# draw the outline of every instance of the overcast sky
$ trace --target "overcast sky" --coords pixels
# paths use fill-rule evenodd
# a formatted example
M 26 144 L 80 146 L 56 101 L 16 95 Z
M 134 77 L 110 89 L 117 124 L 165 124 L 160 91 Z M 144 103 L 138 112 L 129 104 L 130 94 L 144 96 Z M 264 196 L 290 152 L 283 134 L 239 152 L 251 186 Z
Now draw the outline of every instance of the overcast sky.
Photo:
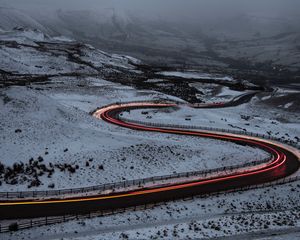
M 12 6 L 21 9 L 33 9 L 37 8 L 40 10 L 58 9 L 81 10 L 94 10 L 114 7 L 118 10 L 124 10 L 138 13 L 142 13 L 150 16 L 155 15 L 164 16 L 176 19 L 177 18 L 210 18 L 248 13 L 249 14 L 256 13 L 274 17 L 281 16 L 291 16 L 300 15 L 300 0 L 0 0 L 1 6 Z

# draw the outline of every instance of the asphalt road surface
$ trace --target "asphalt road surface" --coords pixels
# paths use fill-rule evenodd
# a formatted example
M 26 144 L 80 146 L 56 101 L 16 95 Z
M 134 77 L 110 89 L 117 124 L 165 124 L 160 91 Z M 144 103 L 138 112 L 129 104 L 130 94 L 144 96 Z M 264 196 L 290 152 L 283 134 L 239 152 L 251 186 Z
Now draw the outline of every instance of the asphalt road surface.
M 264 183 L 272 181 L 289 176 L 294 173 L 299 169 L 299 163 L 300 155 L 298 150 L 278 142 L 259 138 L 229 133 L 225 133 L 201 130 L 197 131 L 178 129 L 173 129 L 165 127 L 152 127 L 144 125 L 122 121 L 118 118 L 118 114 L 126 110 L 148 108 L 163 108 L 177 106 L 173 103 L 139 102 L 133 103 L 117 104 L 99 109 L 94 112 L 93 116 L 113 124 L 138 131 L 145 131 L 156 132 L 186 136 L 194 136 L 222 140 L 245 145 L 257 147 L 269 153 L 272 157 L 272 161 L 248 170 L 241 172 L 222 173 L 217 176 L 194 179 L 189 182 L 176 182 L 165 185 L 156 185 L 152 187 L 143 188 L 104 195 L 98 195 L 81 197 L 77 196 L 76 197 L 45 199 L 26 199 L 4 200 L 0 200 L 0 219 L 6 219 L 29 218 L 47 216 L 53 216 L 69 214 L 83 214 L 95 211 L 108 210 L 140 205 L 165 201 L 201 194 L 223 191 L 246 186 Z M 222 107 L 222 103 L 218 103 L 217 106 Z M 242 159 L 243 153 L 240 154 Z

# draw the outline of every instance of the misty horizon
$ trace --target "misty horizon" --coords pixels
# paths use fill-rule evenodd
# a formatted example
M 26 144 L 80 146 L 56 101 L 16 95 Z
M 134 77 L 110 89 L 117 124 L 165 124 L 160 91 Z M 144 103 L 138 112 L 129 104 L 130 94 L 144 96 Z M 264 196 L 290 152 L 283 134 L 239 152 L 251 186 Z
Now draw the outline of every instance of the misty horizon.
M 163 1 L 157 0 L 88 0 L 83 2 L 79 0 L 70 0 L 62 1 L 56 0 L 52 1 L 30 0 L 25 2 L 21 0 L 0 0 L 0 6 L 5 7 L 11 7 L 22 10 L 30 10 L 33 12 L 37 10 L 43 11 L 63 9 L 64 10 L 109 10 L 110 7 L 119 10 L 128 11 L 132 13 L 142 13 L 149 17 L 154 15 L 169 18 L 173 20 L 186 20 L 183 18 L 196 19 L 194 20 L 205 18 L 210 19 L 234 16 L 244 14 L 254 14 L 269 16 L 274 18 L 279 17 L 289 18 L 292 17 L 299 17 L 300 2 L 296 0 L 257 0 L 253 1 L 241 0 L 227 0 L 223 1 L 217 0 L 165 0 Z
M 300 0 L 0 0 L 0 240 L 49 239 L 84 240 L 155 239 L 299 239 L 300 205 Z

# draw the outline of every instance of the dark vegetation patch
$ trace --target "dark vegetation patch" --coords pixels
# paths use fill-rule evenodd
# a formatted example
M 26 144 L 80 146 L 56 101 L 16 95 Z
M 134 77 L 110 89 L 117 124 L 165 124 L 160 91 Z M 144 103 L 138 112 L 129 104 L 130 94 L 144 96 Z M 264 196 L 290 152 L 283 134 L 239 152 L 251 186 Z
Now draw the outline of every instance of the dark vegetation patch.
M 24 163 L 23 162 L 15 163 L 11 166 L 4 165 L 0 161 L 0 186 L 4 182 L 10 185 L 23 184 L 27 184 L 27 188 L 36 187 L 42 185 L 41 176 L 46 176 L 50 179 L 57 169 L 59 172 L 65 172 L 71 174 L 75 173 L 79 168 L 79 166 L 74 164 L 60 164 L 44 163 L 44 158 L 40 156 L 36 159 L 30 158 L 28 162 Z M 54 184 L 49 184 L 48 188 L 54 188 Z

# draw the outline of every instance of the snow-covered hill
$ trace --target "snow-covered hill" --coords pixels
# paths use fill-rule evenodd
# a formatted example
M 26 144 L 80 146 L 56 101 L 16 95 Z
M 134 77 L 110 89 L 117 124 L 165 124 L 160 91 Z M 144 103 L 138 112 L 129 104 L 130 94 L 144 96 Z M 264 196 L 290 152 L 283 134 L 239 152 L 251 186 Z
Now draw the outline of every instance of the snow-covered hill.
M 53 7 L 39 9 L 21 8 L 17 9 L 10 7 L 0 8 L 0 29 L 9 30 L 17 26 L 28 27 L 39 30 L 51 36 L 64 36 L 84 42 L 89 43 L 106 51 L 115 52 L 120 52 L 127 55 L 131 55 L 144 60 L 161 64 L 166 63 L 178 65 L 200 65 L 212 68 L 221 67 L 225 70 L 234 63 L 234 67 L 239 69 L 248 68 L 256 70 L 256 63 L 265 70 L 272 71 L 273 66 L 281 66 L 296 73 L 300 68 L 300 53 L 298 44 L 300 36 L 299 22 L 300 18 L 296 15 L 281 15 L 271 14 L 265 15 L 265 12 L 250 12 L 237 15 L 204 17 L 188 18 L 177 19 L 169 14 L 146 14 L 145 11 L 134 12 L 129 9 L 116 6 L 107 2 L 103 6 L 92 9 L 89 5 L 85 8 L 64 8 L 60 9 Z
M 89 45 L 82 44 L 66 37 L 52 37 L 43 33 L 39 30 L 33 30 L 18 27 L 10 31 L 5 31 L 0 32 L 0 71 L 8 75 L 20 75 L 24 74 L 37 75 L 48 75 L 69 74 L 73 75 L 80 74 L 103 74 L 106 72 L 118 72 L 123 71 L 136 73 L 134 64 L 140 63 L 138 59 L 126 56 L 114 54 L 108 54 Z
M 0 181 L 1 191 L 60 189 L 64 188 L 89 186 L 107 183 L 195 170 L 201 170 L 264 159 L 268 157 L 264 151 L 255 148 L 217 140 L 187 137 L 157 133 L 134 131 L 109 124 L 93 117 L 89 113 L 99 107 L 112 103 L 123 101 L 137 101 L 159 99 L 174 99 L 182 102 L 184 97 L 192 97 L 199 90 L 201 99 L 217 97 L 221 99 L 228 99 L 241 92 L 231 90 L 213 83 L 202 84 L 203 79 L 218 78 L 214 74 L 190 72 L 160 72 L 154 79 L 148 71 L 143 72 L 135 66 L 141 61 L 127 56 L 107 53 L 67 37 L 52 37 L 49 32 L 19 27 L 12 30 L 0 29 L 0 84 L 12 86 L 0 88 Z M 64 224 L 31 229 L 9 234 L 2 234 L 0 239 L 91 239 L 190 238 L 229 237 L 236 234 L 246 234 L 251 237 L 258 231 L 268 231 L 268 234 L 287 229 L 298 230 L 292 226 L 299 226 L 299 182 L 276 187 L 204 198 L 196 198 L 173 202 L 146 210 L 127 211 L 121 214 L 84 220 L 75 220 Z M 299 92 L 278 89 L 276 93 L 262 93 L 251 101 L 238 107 L 223 109 L 192 109 L 185 107 L 160 111 L 149 111 L 146 115 L 138 111 L 131 111 L 123 115 L 129 118 L 170 123 L 203 125 L 233 129 L 245 129 L 299 142 L 299 116 L 296 103 Z M 235 79 L 226 76 L 225 84 L 234 83 Z M 182 99 L 175 98 L 177 92 L 182 93 Z M 160 92 L 165 88 L 172 96 Z M 117 83 L 125 76 L 124 85 Z M 181 76 L 177 81 L 172 81 L 172 77 Z M 197 78 L 192 85 L 190 77 Z M 144 78 L 144 82 L 139 79 L 135 81 L 136 77 Z M 136 82 L 141 84 L 134 88 Z
M 0 27 L 5 30 L 10 30 L 16 27 L 20 26 L 25 27 L 29 27 L 33 29 L 38 29 L 44 32 L 47 32 L 47 29 L 34 18 L 32 17 L 27 13 L 20 10 L 18 10 L 14 8 L 4 7 L 0 7 Z

